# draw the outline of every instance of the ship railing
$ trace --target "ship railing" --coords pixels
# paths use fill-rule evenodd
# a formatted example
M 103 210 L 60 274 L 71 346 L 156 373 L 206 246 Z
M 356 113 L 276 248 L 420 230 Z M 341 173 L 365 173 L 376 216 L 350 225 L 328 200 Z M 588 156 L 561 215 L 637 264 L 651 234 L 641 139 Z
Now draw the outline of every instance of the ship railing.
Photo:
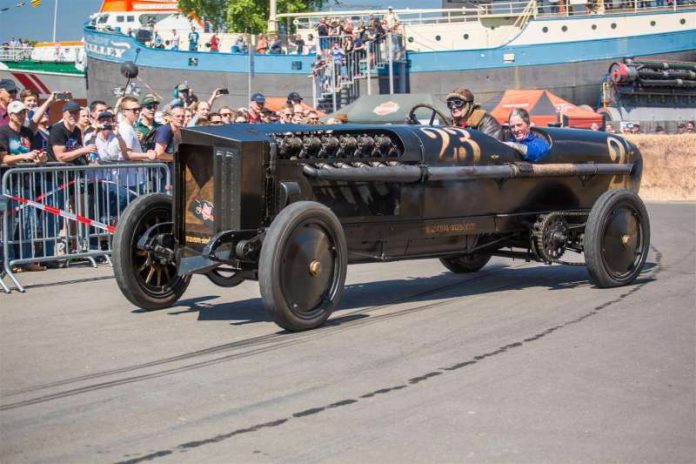
M 475 8 L 425 9 L 416 9 L 394 10 L 400 23 L 405 26 L 479 21 L 484 18 L 526 16 L 530 4 L 535 4 L 533 16 L 539 15 L 544 17 L 580 15 L 623 14 L 650 11 L 693 9 L 696 4 L 693 0 L 526 0 L 520 1 L 482 3 Z M 317 26 L 322 18 L 327 19 L 329 24 L 334 20 L 350 20 L 355 28 L 361 20 L 367 25 L 370 20 L 376 18 L 381 20 L 387 16 L 389 10 L 361 10 L 279 14 L 276 21 L 286 21 L 288 30 L 294 28 L 299 32 L 316 32 Z
M 0 60 L 7 61 L 22 61 L 31 59 L 32 52 L 34 47 L 26 45 L 27 46 L 9 46 L 8 46 L 0 48 Z
M 386 69 L 388 76 L 389 94 L 394 93 L 394 64 L 402 62 L 405 58 L 404 36 L 398 32 L 386 34 L 365 42 L 362 48 L 348 51 L 341 58 L 336 60 L 330 49 L 319 49 L 325 61 L 325 66 L 320 69 L 314 69 L 312 74 L 313 84 L 313 107 L 320 107 L 320 100 L 325 101 L 330 98 L 330 107 L 333 112 L 357 98 L 360 93 L 360 82 L 365 81 L 366 90 L 368 95 L 372 94 L 373 80 L 380 71 Z M 334 43 L 342 43 L 337 35 Z

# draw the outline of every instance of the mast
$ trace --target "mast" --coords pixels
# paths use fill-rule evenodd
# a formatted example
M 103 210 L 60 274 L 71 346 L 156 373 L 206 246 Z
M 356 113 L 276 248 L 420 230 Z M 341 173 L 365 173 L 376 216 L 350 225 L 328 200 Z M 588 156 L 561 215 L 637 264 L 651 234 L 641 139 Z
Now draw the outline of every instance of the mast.
M 268 29 L 268 33 L 272 34 L 277 32 L 277 0 L 270 0 L 269 12 Z

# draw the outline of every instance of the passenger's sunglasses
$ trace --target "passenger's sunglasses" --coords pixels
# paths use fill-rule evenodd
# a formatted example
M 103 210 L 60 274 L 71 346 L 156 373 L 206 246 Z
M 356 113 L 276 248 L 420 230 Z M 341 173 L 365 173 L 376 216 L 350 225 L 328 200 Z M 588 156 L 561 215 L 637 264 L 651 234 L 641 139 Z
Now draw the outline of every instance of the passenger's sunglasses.
M 128 111 L 139 112 L 141 111 L 141 107 L 135 107 L 133 108 L 124 108 L 124 111 Z
M 232 113 L 220 113 L 220 116 L 223 117 L 231 117 L 232 115 Z
M 460 99 L 450 99 L 452 100 L 447 100 L 446 104 L 449 109 L 462 108 L 466 103 L 470 103 L 470 102 Z
M 147 105 L 143 106 L 144 109 L 151 110 L 155 110 L 159 107 L 158 106 L 157 104 L 150 104 L 152 105 Z

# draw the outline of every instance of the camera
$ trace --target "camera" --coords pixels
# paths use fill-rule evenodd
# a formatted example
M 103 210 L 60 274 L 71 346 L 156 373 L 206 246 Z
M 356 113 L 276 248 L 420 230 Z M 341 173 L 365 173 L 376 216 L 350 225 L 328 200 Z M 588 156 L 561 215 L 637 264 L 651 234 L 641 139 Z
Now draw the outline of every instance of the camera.
M 112 130 L 113 128 L 113 124 L 105 124 L 100 127 L 104 130 Z
M 72 98 L 72 94 L 69 92 L 62 92 L 56 94 L 56 99 L 59 100 L 71 100 Z
M 225 95 L 229 94 L 229 90 L 226 88 L 221 88 L 223 89 L 219 89 L 218 94 L 222 95 L 225 94 Z

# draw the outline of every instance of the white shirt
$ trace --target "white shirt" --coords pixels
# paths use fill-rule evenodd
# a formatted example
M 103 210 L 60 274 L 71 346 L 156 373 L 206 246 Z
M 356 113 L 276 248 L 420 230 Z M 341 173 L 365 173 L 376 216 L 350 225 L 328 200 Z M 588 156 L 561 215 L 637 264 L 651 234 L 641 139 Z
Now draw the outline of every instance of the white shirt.
M 97 152 L 100 162 L 117 162 L 125 160 L 123 156 L 118 139 L 111 131 L 106 139 L 105 139 L 100 136 L 96 136 L 94 142 L 97 148 Z
M 119 124 L 119 133 L 124 140 L 127 148 L 137 153 L 142 153 L 143 151 L 140 144 L 135 131 L 133 127 L 124 118 Z

